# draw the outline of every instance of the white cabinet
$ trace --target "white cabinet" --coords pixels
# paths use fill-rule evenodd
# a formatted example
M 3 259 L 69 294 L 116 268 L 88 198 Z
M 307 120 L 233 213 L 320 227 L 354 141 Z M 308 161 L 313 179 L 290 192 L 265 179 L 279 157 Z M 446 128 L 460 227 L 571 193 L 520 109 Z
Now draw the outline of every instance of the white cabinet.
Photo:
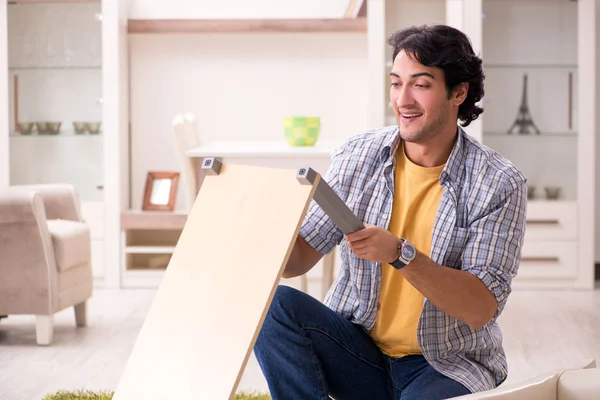
M 396 30 L 413 25 L 444 23 L 464 31 L 469 37 L 475 51 L 483 58 L 485 78 L 484 113 L 466 129 L 468 134 L 504 155 L 526 174 L 533 195 L 528 204 L 527 229 L 520 272 L 514 283 L 515 287 L 532 288 L 594 288 L 594 239 L 596 96 L 599 92 L 596 81 L 596 15 L 600 0 L 439 0 L 369 0 L 369 78 L 373 83 L 370 93 L 369 121 L 374 127 L 395 124 L 389 100 L 387 75 L 391 66 L 392 49 L 387 45 L 388 36 Z M 507 133 L 518 115 L 523 98 L 523 82 L 527 75 L 527 101 L 530 115 L 540 132 L 531 134 Z M 558 187 L 560 192 L 557 200 L 546 195 Z
M 83 201 L 81 207 L 81 211 L 83 219 L 89 225 L 92 243 L 91 249 L 92 255 L 92 270 L 94 279 L 99 280 L 103 279 L 105 270 L 104 259 L 104 202 Z
M 97 284 L 116 287 L 119 283 L 118 275 L 104 265 L 119 259 L 119 212 L 122 207 L 123 178 L 127 172 L 121 168 L 127 135 L 126 92 L 126 56 L 120 44 L 126 35 L 126 24 L 125 5 L 117 0 L 91 1 L 27 1 L 15 0 L 0 6 L 0 53 L 9 57 L 0 57 L 0 68 L 7 72 L 7 101 L 0 102 L 1 115 L 7 115 L 6 122 L 0 129 L 3 150 L 0 154 L 0 186 L 43 183 L 72 183 L 80 195 L 82 215 L 91 228 L 93 274 Z M 54 129 L 47 123 L 55 123 Z
M 576 2 L 565 0 L 464 0 L 453 5 L 464 14 L 473 9 L 481 9 L 479 25 L 463 21 L 462 28 L 480 48 L 486 76 L 485 83 L 484 112 L 480 117 L 480 123 L 472 133 L 484 144 L 500 152 L 524 172 L 528 179 L 531 197 L 528 205 L 526 234 L 519 274 L 514 283 L 515 287 L 536 288 L 594 288 L 594 184 L 596 113 L 596 51 L 595 41 L 597 0 L 580 0 Z M 508 133 L 514 121 L 532 119 L 539 132 L 532 127 L 522 133 Z M 529 112 L 521 116 L 520 108 L 525 100 Z M 557 198 L 549 193 L 556 189 L 560 192 Z M 525 81 L 527 93 L 524 101 Z

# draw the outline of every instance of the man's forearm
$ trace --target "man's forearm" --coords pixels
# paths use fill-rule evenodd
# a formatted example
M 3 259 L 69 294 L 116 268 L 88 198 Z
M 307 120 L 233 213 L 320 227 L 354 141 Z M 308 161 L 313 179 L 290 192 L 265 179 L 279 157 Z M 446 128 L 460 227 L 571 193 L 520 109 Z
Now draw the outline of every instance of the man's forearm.
M 311 247 L 302 237 L 298 236 L 291 253 L 282 276 L 284 278 L 291 278 L 303 275 L 311 269 L 320 259 L 323 255 Z
M 422 253 L 418 252 L 414 260 L 407 266 L 399 270 L 412 285 L 437 307 L 453 317 L 465 323 L 474 329 L 482 327 L 493 317 L 497 309 L 498 305 L 495 297 L 477 277 L 468 272 L 454 269 L 437 264 Z

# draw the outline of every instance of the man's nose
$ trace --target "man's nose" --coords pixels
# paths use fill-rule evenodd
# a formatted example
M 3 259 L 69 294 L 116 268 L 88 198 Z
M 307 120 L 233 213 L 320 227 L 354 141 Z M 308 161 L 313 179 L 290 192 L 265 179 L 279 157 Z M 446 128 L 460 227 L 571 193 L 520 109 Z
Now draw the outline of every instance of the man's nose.
M 396 100 L 396 104 L 399 109 L 405 108 L 413 105 L 414 103 L 414 97 L 413 97 L 410 89 L 405 86 L 399 90 L 398 96 Z

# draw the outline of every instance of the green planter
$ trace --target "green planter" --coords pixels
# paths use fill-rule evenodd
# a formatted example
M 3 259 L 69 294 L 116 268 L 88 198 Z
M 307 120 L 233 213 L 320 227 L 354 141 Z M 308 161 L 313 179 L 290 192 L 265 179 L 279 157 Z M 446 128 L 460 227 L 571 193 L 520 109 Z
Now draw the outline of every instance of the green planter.
M 320 117 L 284 117 L 284 132 L 287 142 L 292 146 L 314 146 L 318 139 L 320 134 Z

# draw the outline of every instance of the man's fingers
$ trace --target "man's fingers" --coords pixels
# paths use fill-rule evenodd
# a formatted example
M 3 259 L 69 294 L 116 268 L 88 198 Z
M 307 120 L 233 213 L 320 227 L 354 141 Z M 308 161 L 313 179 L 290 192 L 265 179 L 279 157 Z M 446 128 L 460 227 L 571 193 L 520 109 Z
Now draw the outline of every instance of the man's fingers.
M 373 234 L 373 230 L 368 227 L 364 229 L 363 229 L 347 234 L 346 237 L 348 241 L 355 241 L 364 239 L 369 237 Z

